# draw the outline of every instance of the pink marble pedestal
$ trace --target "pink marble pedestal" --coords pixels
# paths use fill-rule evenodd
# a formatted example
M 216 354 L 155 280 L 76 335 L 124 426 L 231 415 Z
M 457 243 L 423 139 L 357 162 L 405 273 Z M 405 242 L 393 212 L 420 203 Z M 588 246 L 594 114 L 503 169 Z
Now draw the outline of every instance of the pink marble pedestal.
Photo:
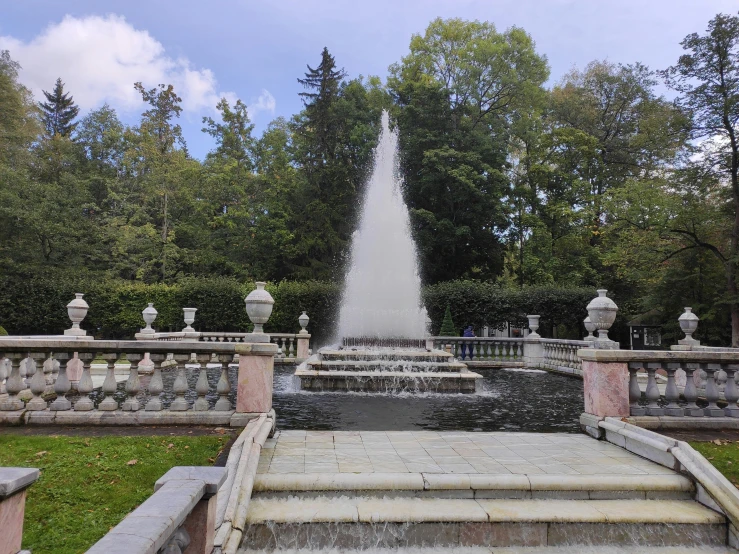
M 272 408 L 273 377 L 274 365 L 274 352 L 270 349 L 263 348 L 263 346 L 273 346 L 276 352 L 276 345 L 240 345 L 236 348 L 239 355 L 238 385 L 236 404 L 236 413 L 268 413 Z M 264 350 L 269 351 L 257 353 L 253 350 Z M 251 346 L 255 348 L 246 349 Z
M 626 417 L 630 416 L 629 395 L 629 374 L 626 363 L 593 361 L 583 360 L 584 401 L 585 405 L 585 412 L 600 417 Z
M 306 360 L 309 356 L 309 346 L 310 334 L 300 334 L 300 332 L 297 336 L 297 351 L 296 355 L 297 359 L 302 360 Z

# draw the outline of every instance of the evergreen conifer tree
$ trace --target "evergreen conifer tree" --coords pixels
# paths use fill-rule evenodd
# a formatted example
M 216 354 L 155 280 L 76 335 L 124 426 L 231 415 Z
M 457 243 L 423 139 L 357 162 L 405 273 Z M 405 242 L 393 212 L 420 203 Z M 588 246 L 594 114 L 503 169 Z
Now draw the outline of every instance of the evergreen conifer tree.
M 440 331 L 440 336 L 458 336 L 458 332 L 453 322 L 449 304 L 447 305 L 444 316 Z
M 43 118 L 48 136 L 52 137 L 58 134 L 64 137 L 70 137 L 78 123 L 73 123 L 79 112 L 79 107 L 74 103 L 73 99 L 69 94 L 64 92 L 64 84 L 59 77 L 52 92 L 42 91 L 48 102 L 40 102 L 39 105 L 43 113 Z

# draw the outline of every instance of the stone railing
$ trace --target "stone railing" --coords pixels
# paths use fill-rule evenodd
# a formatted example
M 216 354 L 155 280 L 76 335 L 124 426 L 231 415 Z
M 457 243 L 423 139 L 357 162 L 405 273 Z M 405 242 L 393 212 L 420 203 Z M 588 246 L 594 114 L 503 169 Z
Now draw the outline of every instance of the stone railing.
M 228 472 L 226 468 L 214 467 L 173 467 L 155 483 L 155 493 L 146 500 L 88 550 L 86 554 L 110 554 L 114 553 L 145 554 L 162 552 L 169 554 L 211 554 L 214 548 L 216 512 L 219 487 L 225 482 Z
M 172 333 L 156 333 L 148 335 L 137 334 L 137 340 L 175 341 L 215 343 L 237 343 L 250 342 L 251 333 L 233 332 L 174 332 Z M 270 341 L 278 347 L 275 359 L 277 363 L 300 363 L 308 357 L 310 334 L 304 333 L 269 333 Z
M 271 389 L 273 358 L 277 349 L 265 335 L 256 335 L 251 343 L 197 343 L 177 341 L 140 341 L 31 340 L 3 339 L 0 343 L 0 359 L 6 356 L 10 361 L 9 375 L 0 375 L 0 384 L 5 377 L 5 394 L 0 397 L 0 423 L 41 423 L 170 424 L 197 424 L 242 425 L 255 413 L 265 413 L 271 410 Z M 94 390 L 90 364 L 96 359 L 104 359 L 107 364 L 107 371 L 100 391 Z M 120 387 L 115 378 L 116 362 L 121 359 L 129 363 L 129 375 L 124 387 Z M 253 375 L 236 389 L 236 377 L 229 374 L 229 366 L 236 354 L 240 355 L 238 373 Z M 140 371 L 139 365 L 147 353 L 153 366 L 152 373 Z M 21 363 L 26 358 L 33 360 L 25 380 L 21 374 Z M 56 397 L 50 404 L 46 399 L 50 384 Z M 163 371 L 163 363 L 168 359 L 174 360 L 175 366 Z M 21 393 L 30 389 L 31 398 L 25 404 Z M 7 364 L 0 364 L 0 371 L 7 373 Z M 80 367 L 69 367 L 75 353 L 74 360 Z M 71 383 L 76 380 L 78 384 L 73 392 Z M 56 365 L 58 361 L 58 374 L 53 373 Z M 269 358 L 267 363 L 258 358 Z
M 632 351 L 587 349 L 577 352 L 583 362 L 585 402 L 586 413 L 602 417 L 616 417 L 643 416 L 665 418 L 732 418 L 739 423 L 739 395 L 736 382 L 736 373 L 739 369 L 739 352 L 697 351 Z M 640 372 L 647 372 L 647 387 L 643 397 L 637 377 Z M 696 383 L 705 375 L 705 399 L 700 399 Z M 726 375 L 723 398 L 719 395 L 718 374 Z M 657 381 L 657 373 L 666 375 L 666 384 L 662 393 Z
M 591 347 L 588 341 L 569 340 L 553 339 L 538 339 L 542 347 L 542 355 L 538 367 L 564 373 L 569 373 L 578 375 L 582 375 L 582 366 L 581 361 L 578 355 L 578 350 Z
M 40 474 L 39 470 L 34 468 L 0 467 L 0 554 L 15 554 L 21 552 L 26 495 L 26 489 L 38 479 Z
M 473 366 L 477 365 L 504 366 L 518 366 L 523 364 L 524 350 L 524 339 L 512 338 L 472 337 L 459 337 L 437 336 L 430 339 L 433 343 L 433 347 L 437 349 L 447 349 L 458 359 Z

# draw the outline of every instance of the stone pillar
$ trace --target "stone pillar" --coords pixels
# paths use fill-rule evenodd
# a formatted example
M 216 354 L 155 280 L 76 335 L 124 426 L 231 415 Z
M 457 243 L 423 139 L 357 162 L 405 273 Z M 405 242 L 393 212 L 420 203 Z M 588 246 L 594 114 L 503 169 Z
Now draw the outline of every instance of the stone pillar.
M 296 355 L 297 361 L 303 361 L 309 357 L 309 342 L 311 335 L 300 333 L 296 335 L 297 339 L 297 353 Z
M 26 493 L 26 489 L 38 479 L 40 474 L 39 470 L 34 468 L 23 468 L 1 467 L 0 472 L 0 554 L 17 554 L 21 549 Z
M 67 369 L 71 387 L 74 390 L 76 390 L 83 371 L 83 362 L 79 359 L 77 351 L 75 352 L 72 359 L 68 360 Z
M 523 340 L 523 360 L 526 367 L 533 368 L 539 368 L 543 361 L 544 352 L 543 351 L 543 345 L 540 340 L 540 336 L 536 334 L 535 338 L 530 335 Z
M 585 413 L 601 417 L 630 417 L 629 392 L 629 373 L 625 362 L 607 362 L 583 359 L 584 402 L 585 406 Z M 582 358 L 583 349 L 577 353 Z
M 272 401 L 274 357 L 277 351 L 277 345 L 267 342 L 256 342 L 252 343 L 240 343 L 235 345 L 235 352 L 239 354 L 239 361 L 236 406 L 236 413 L 268 413 L 272 408 Z

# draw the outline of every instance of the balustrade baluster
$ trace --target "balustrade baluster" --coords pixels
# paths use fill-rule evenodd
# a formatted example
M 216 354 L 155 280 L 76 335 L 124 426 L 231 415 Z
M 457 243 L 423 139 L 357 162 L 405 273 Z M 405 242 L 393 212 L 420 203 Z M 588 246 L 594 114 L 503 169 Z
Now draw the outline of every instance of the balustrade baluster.
M 140 390 L 140 379 L 138 373 L 138 367 L 139 363 L 143 357 L 143 354 L 137 353 L 128 353 L 125 358 L 130 362 L 129 374 L 125 388 L 127 396 L 121 407 L 123 411 L 136 411 L 140 410 L 140 404 L 137 398 L 138 393 Z
M 664 409 L 658 405 L 658 401 L 660 397 L 660 393 L 655 376 L 657 370 L 662 368 L 662 363 L 647 363 L 648 383 L 646 393 L 646 395 L 648 402 L 646 413 L 650 416 L 660 416 L 664 415 Z
M 520 360 L 523 358 L 523 344 L 519 342 L 517 345 L 517 359 Z
M 739 365 L 729 364 L 723 365 L 727 378 L 724 394 L 727 406 L 724 410 L 725 415 L 731 417 L 739 417 L 739 408 L 737 405 L 737 400 L 739 400 L 739 392 L 736 385 L 735 378 L 735 372 L 739 369 Z
M 189 388 L 186 373 L 186 369 L 185 365 L 188 360 L 189 362 L 190 354 L 174 353 L 174 358 L 177 363 L 177 375 L 173 384 L 173 391 L 176 396 L 170 407 L 170 411 L 187 411 L 190 407 L 185 396 Z
M 724 415 L 724 410 L 718 407 L 717 402 L 719 395 L 718 388 L 716 382 L 716 372 L 720 370 L 720 366 L 717 364 L 711 364 L 701 363 L 700 365 L 702 370 L 706 372 L 706 398 L 708 402 L 708 406 L 704 410 L 705 415 L 711 417 L 719 417 Z
M 643 364 L 639 362 L 631 362 L 628 364 L 629 378 L 629 393 L 630 415 L 635 416 L 642 416 L 646 414 L 646 409 L 640 405 L 641 391 L 638 381 L 638 372 L 642 367 Z
M 683 368 L 686 374 L 686 383 L 683 394 L 684 397 L 687 402 L 687 405 L 684 410 L 685 416 L 698 417 L 705 415 L 703 409 L 697 406 L 696 401 L 698 397 L 697 390 L 694 379 L 695 379 L 694 374 L 697 368 L 698 370 L 697 364 L 689 363 L 685 363 Z
M 5 385 L 4 381 L 9 377 L 9 369 L 10 363 L 9 359 L 2 357 L 2 354 L 0 354 L 0 394 L 4 394 L 6 393 L 5 389 Z
M 53 411 L 65 411 L 70 410 L 72 406 L 70 401 L 66 398 L 66 394 L 71 390 L 71 385 L 67 371 L 67 363 L 70 357 L 69 353 L 64 352 L 55 354 L 55 358 L 60 363 L 58 375 L 54 384 L 54 389 L 57 396 L 55 400 L 50 404 L 49 409 Z
M 290 337 L 289 340 L 289 355 L 288 357 L 292 358 L 296 358 L 295 341 L 294 337 Z
M 495 361 L 499 361 L 500 357 L 499 344 L 498 340 L 493 343 L 494 352 L 493 356 Z
M 83 366 L 83 370 L 77 387 L 80 397 L 74 405 L 74 411 L 89 411 L 94 409 L 94 404 L 89 395 L 93 390 L 93 384 L 91 376 L 91 363 L 95 356 L 95 352 L 80 352 L 77 357 L 82 361 Z
M 153 373 L 148 386 L 150 397 L 144 408 L 147 411 L 162 411 L 162 402 L 160 396 L 163 391 L 163 381 L 161 371 L 162 362 L 166 359 L 166 354 L 154 353 L 150 354 L 150 358 L 154 365 Z
M 231 410 L 231 403 L 228 397 L 230 390 L 230 385 L 228 377 L 228 368 L 229 364 L 233 358 L 233 355 L 227 354 L 220 354 L 218 357 L 219 361 L 222 365 L 222 370 L 216 389 L 216 391 L 219 396 L 214 409 L 220 411 L 227 411 Z
M 35 367 L 34 371 L 29 383 L 33 398 L 27 403 L 26 408 L 31 411 L 36 411 L 45 410 L 47 407 L 46 401 L 42 397 L 46 387 L 46 380 L 43 365 L 47 355 L 43 353 L 32 353 L 30 356 L 34 363 Z
M 102 388 L 105 398 L 98 404 L 98 409 L 104 411 L 114 411 L 118 409 L 118 404 L 114 397 L 114 395 L 117 389 L 117 383 L 115 377 L 115 362 L 117 361 L 118 357 L 117 353 L 105 353 L 102 357 L 107 363 L 106 376 L 103 383 Z
M 210 354 L 197 354 L 196 357 L 197 362 L 200 366 L 198 379 L 196 383 L 195 389 L 198 397 L 193 406 L 193 411 L 207 411 L 209 407 L 206 397 L 209 390 L 209 384 L 207 376 L 207 364 L 210 360 Z
M 11 361 L 11 369 L 10 374 L 6 381 L 6 391 L 9 396 L 5 399 L 0 401 L 0 410 L 5 411 L 12 411 L 21 410 L 24 405 L 23 401 L 17 396 L 24 388 L 23 381 L 20 372 L 20 366 L 24 356 L 18 353 L 12 353 L 8 355 Z
M 684 409 L 678 405 L 679 394 L 675 380 L 675 372 L 681 367 L 681 363 L 667 363 L 665 369 L 667 373 L 667 383 L 665 393 L 665 399 L 667 403 L 665 410 L 665 415 L 670 416 L 682 416 L 684 413 Z

